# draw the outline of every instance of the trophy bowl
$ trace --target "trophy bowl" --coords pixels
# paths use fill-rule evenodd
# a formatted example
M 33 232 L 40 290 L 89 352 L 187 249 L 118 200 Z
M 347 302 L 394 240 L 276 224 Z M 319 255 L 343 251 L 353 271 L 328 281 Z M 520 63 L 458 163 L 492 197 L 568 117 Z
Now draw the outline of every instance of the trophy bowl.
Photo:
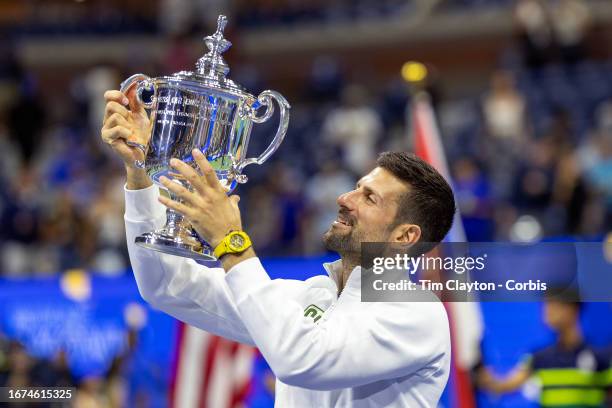
M 246 183 L 247 177 L 241 172 L 248 164 L 263 164 L 279 147 L 287 132 L 290 106 L 284 97 L 275 91 L 265 90 L 257 98 L 226 77 L 230 69 L 220 55 L 232 45 L 222 36 L 227 20 L 224 16 L 220 16 L 216 33 L 204 39 L 210 51 L 197 62 L 197 72 L 183 71 L 171 75 L 152 78 L 142 74 L 132 75 L 121 84 L 120 90 L 125 93 L 136 86 L 136 98 L 149 111 L 152 126 L 151 135 L 147 146 L 128 140 L 128 145 L 141 149 L 145 156 L 144 162 L 135 162 L 136 167 L 144 168 L 155 184 L 165 190 L 159 180 L 162 175 L 191 189 L 187 182 L 179 178 L 169 164 L 171 158 L 177 158 L 197 168 L 192 156 L 192 149 L 198 149 L 203 153 L 216 172 L 218 179 L 230 194 L 239 183 Z M 198 236 L 182 215 L 168 208 L 166 225 L 159 230 L 148 232 L 136 238 L 138 245 L 154 250 L 198 260 L 215 260 L 212 248 Z M 248 158 L 246 154 L 253 123 L 261 123 L 268 120 L 274 113 L 274 99 L 280 107 L 280 123 L 272 142 L 259 157 Z M 144 96 L 144 92 L 153 93 L 149 100 Z M 166 190 L 172 199 L 176 199 L 170 191 Z

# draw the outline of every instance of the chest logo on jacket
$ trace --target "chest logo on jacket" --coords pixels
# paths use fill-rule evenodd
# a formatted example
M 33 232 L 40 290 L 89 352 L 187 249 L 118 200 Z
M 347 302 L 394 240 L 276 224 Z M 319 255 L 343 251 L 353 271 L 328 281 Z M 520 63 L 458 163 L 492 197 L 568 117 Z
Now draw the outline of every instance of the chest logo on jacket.
M 307 317 L 312 317 L 315 323 L 321 318 L 324 313 L 324 310 L 313 304 L 312 304 L 308 306 L 307 306 L 304 312 L 304 316 Z

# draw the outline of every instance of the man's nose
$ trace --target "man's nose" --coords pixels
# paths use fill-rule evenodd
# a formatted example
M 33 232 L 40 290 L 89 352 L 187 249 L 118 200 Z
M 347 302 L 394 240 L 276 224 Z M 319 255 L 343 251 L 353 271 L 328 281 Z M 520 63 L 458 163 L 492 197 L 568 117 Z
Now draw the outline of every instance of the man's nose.
M 344 207 L 349 209 L 352 208 L 353 195 L 354 191 L 350 191 L 340 195 L 337 200 L 337 204 L 341 207 Z

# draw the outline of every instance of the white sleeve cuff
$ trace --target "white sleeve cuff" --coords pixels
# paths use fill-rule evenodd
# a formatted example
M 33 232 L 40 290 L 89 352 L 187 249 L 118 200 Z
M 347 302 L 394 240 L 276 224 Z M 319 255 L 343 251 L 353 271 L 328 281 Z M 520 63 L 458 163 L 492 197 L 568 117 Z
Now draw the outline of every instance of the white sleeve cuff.
M 225 278 L 237 304 L 239 304 L 246 295 L 255 288 L 268 281 L 270 281 L 270 279 L 258 257 L 254 257 L 243 261 L 232 267 L 227 273 Z
M 152 185 L 144 189 L 134 190 L 128 189 L 126 185 L 124 188 L 125 194 L 125 219 L 135 222 L 144 222 L 164 216 L 166 209 L 158 200 L 160 194 L 159 189 L 156 185 Z

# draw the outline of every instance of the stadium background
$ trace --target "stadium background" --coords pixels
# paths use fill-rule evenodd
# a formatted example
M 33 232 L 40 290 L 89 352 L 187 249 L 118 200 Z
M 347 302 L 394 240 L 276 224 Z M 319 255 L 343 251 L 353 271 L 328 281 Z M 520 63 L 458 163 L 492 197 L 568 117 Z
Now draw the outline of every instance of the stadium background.
M 406 60 L 424 61 L 430 73 L 425 84 L 435 110 L 468 240 L 476 241 L 603 240 L 612 228 L 612 61 L 609 49 L 612 38 L 612 4 L 606 0 L 513 1 L 509 0 L 257 1 L 200 0 L 118 1 L 5 0 L 0 5 L 0 365 L 4 374 L 17 356 L 41 373 L 79 384 L 80 394 L 124 402 L 125 406 L 165 406 L 172 384 L 179 327 L 171 318 L 148 308 L 140 300 L 129 269 L 122 220 L 122 168 L 99 138 L 104 90 L 117 87 L 131 73 L 142 72 L 155 76 L 192 68 L 205 49 L 201 37 L 212 32 L 219 12 L 230 17 L 226 36 L 234 45 L 225 56 L 231 68 L 230 77 L 254 93 L 270 88 L 282 92 L 292 104 L 290 127 L 284 143 L 266 166 L 248 168 L 249 183 L 239 188 L 245 226 L 273 275 L 299 278 L 322 272 L 319 261 L 326 257 L 318 238 L 337 212 L 335 197 L 352 187 L 358 175 L 370 168 L 378 150 L 412 149 L 409 119 L 411 95 L 399 71 Z M 555 341 L 551 332 L 542 324 L 540 304 L 481 305 L 485 334 L 481 343 L 484 361 L 501 372 L 511 368 L 530 350 Z M 610 304 L 588 304 L 582 320 L 587 340 L 600 347 L 612 343 Z M 263 361 L 255 360 L 249 406 L 270 406 L 269 375 Z M 522 393 L 505 396 L 478 395 L 478 406 L 531 406 Z M 275 119 L 254 128 L 250 151 L 262 151 L 276 126 Z M 450 391 L 443 401 L 446 406 L 460 406 Z

